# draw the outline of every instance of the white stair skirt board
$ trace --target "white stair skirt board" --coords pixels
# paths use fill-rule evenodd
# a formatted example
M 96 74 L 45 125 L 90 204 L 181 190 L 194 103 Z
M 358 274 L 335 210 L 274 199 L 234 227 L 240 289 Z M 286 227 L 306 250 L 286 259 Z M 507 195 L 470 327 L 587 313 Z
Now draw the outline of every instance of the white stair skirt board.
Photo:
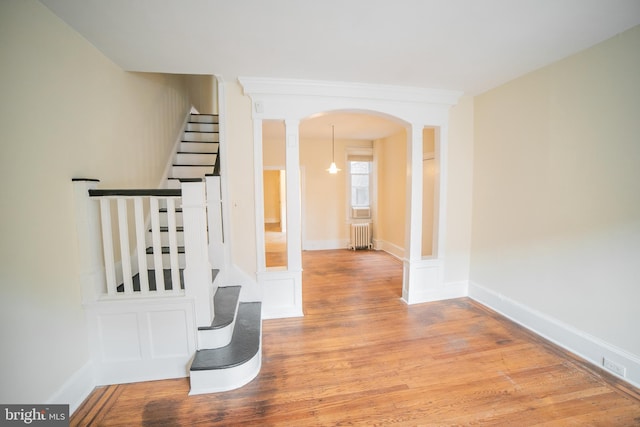
M 261 366 L 261 344 L 260 349 L 253 358 L 241 365 L 229 368 L 211 370 L 195 371 L 190 371 L 190 383 L 191 387 L 189 395 L 194 395 L 227 391 L 236 389 L 245 385 L 251 381 L 259 374 Z
M 508 298 L 478 284 L 471 282 L 469 286 L 469 297 L 488 307 L 504 316 L 587 361 L 636 387 L 640 387 L 640 358 L 549 316 Z M 618 375 L 614 372 L 603 367 L 603 363 L 605 359 L 625 368 L 625 376 Z

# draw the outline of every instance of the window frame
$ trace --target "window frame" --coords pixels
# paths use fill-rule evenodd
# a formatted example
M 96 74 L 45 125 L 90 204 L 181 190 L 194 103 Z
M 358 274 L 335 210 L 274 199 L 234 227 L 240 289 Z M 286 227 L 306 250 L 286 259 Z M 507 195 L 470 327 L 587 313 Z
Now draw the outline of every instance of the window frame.
M 373 217 L 375 198 L 374 192 L 375 172 L 375 162 L 373 148 L 363 147 L 353 148 L 347 148 L 346 157 L 346 168 L 348 175 L 346 182 L 347 188 L 346 195 L 347 221 L 351 223 L 363 220 L 371 221 Z M 351 162 L 359 162 L 369 162 L 368 179 L 369 183 L 368 188 L 368 193 L 369 202 L 368 206 L 354 206 L 352 197 L 353 189 L 353 179 L 352 166 Z M 354 216 L 354 209 L 369 209 L 369 216 Z

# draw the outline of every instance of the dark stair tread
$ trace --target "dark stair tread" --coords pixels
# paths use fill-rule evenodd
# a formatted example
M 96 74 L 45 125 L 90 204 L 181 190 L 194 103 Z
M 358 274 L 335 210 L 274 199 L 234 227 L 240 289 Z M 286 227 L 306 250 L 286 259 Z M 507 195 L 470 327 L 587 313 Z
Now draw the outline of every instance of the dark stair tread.
M 216 152 L 203 152 L 185 151 L 178 151 L 177 154 L 187 154 L 200 155 L 207 154 L 212 155 L 219 154 Z
M 228 368 L 238 366 L 246 362 L 256 355 L 259 350 L 260 344 L 261 318 L 261 302 L 244 302 L 239 304 L 237 317 L 231 341 L 227 346 L 216 349 L 210 349 L 198 350 L 191 365 L 190 371 L 212 370 Z
M 163 269 L 164 280 L 165 290 L 173 290 L 172 282 L 171 269 Z M 149 289 L 152 291 L 158 290 L 157 289 L 155 274 L 155 270 L 147 270 L 148 274 L 149 285 Z M 140 292 L 140 278 L 139 273 L 132 277 L 133 283 L 133 292 Z M 180 279 L 180 288 L 184 290 L 184 280 L 183 269 L 179 269 Z M 124 292 L 124 284 L 120 284 L 117 288 L 117 292 Z
M 165 290 L 172 290 L 172 278 L 170 269 L 163 269 L 165 288 Z M 155 275 L 155 270 L 151 269 L 152 270 L 148 270 L 149 289 L 153 291 L 157 290 Z M 139 274 L 134 275 L 132 279 L 133 283 L 133 292 L 140 292 L 140 279 Z M 179 269 L 181 289 L 184 289 L 184 269 Z M 214 280 L 220 270 L 216 269 L 212 269 L 212 276 Z M 117 288 L 117 292 L 124 292 L 124 284 L 120 284 Z
M 169 254 L 170 252 L 170 248 L 166 246 L 162 246 L 162 254 Z M 185 250 L 184 246 L 178 246 L 177 249 L 178 254 L 184 254 Z M 146 249 L 146 254 L 150 255 L 154 253 L 153 251 L 153 247 L 149 247 L 147 248 Z
M 178 180 L 181 182 L 201 182 L 204 180 L 201 178 L 184 178 L 170 177 L 167 179 L 172 180 Z M 177 212 L 177 209 L 176 210 Z
M 204 164 L 174 164 L 171 166 L 186 167 L 213 167 L 216 165 Z
M 227 287 L 218 287 L 214 296 L 214 310 L 215 316 L 210 326 L 202 327 L 198 327 L 198 330 L 212 330 L 221 328 L 227 326 L 233 322 L 235 316 L 237 303 L 238 302 L 241 286 L 229 286 Z
M 181 142 L 190 143 L 194 143 L 211 144 L 218 144 L 221 142 L 217 141 L 197 141 L 185 140 L 181 140 Z
M 169 227 L 165 226 L 158 227 L 160 232 L 167 232 L 169 231 Z M 184 227 L 182 226 L 176 226 L 176 232 L 184 232 Z M 152 232 L 152 229 L 149 229 L 149 232 Z
M 161 213 L 167 213 L 167 208 L 160 208 L 159 211 Z M 182 212 L 182 208 L 180 208 L 176 207 L 175 210 L 176 213 L 180 213 Z
M 219 131 L 212 131 L 194 130 L 185 130 L 184 133 L 203 133 L 212 134 L 219 133 Z M 198 123 L 199 124 L 207 124 L 211 125 L 216 124 L 218 123 Z M 195 123 L 193 122 L 192 122 L 189 123 Z

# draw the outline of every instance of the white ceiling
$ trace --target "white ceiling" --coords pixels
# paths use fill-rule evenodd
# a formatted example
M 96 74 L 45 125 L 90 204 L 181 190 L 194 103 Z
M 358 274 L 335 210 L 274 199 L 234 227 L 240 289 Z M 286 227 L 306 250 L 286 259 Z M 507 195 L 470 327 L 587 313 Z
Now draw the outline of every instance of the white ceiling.
M 640 0 L 282 0 L 39 0 L 125 70 L 189 74 L 217 74 L 229 81 L 241 76 L 287 78 L 372 83 L 456 90 L 477 94 L 598 43 L 640 23 Z

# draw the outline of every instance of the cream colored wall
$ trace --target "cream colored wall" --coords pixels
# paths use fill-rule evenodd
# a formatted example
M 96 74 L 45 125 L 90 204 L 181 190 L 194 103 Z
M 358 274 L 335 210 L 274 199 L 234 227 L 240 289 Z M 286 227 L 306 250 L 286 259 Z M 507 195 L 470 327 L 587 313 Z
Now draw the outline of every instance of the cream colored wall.
M 256 248 L 256 209 L 263 209 L 262 206 L 256 207 L 255 200 L 254 154 L 253 139 L 253 123 L 251 115 L 251 102 L 249 97 L 243 95 L 240 85 L 236 82 L 226 82 L 225 86 L 226 116 L 227 171 L 228 187 L 230 202 L 230 226 L 232 257 L 232 261 L 238 269 L 255 280 L 257 259 Z
M 218 114 L 217 101 L 216 81 L 214 76 L 208 75 L 185 75 L 190 101 L 199 113 L 204 114 Z
M 474 119 L 474 101 L 472 97 L 464 96 L 459 101 L 450 111 L 447 153 L 447 182 L 445 236 L 444 249 L 445 253 L 444 264 L 444 283 L 468 282 L 469 276 L 469 271 L 471 240 L 472 199 L 473 179 Z
M 637 330 L 640 295 L 640 119 L 640 27 L 636 27 L 590 49 L 527 75 L 477 97 L 475 101 L 475 132 L 473 226 L 471 281 L 640 357 L 640 335 Z
M 378 232 L 376 238 L 384 243 L 382 248 L 400 257 L 404 256 L 406 195 L 406 158 L 407 140 L 406 131 L 403 130 L 395 135 L 375 141 L 377 154 L 378 174 Z
M 0 140 L 3 146 L 0 161 L 0 182 L 3 205 L 0 238 L 1 327 L 2 335 L 0 402 L 45 403 L 62 389 L 66 382 L 89 362 L 87 331 L 81 301 L 73 196 L 71 179 L 75 177 L 100 178 L 102 187 L 134 187 L 158 185 L 188 106 L 188 98 L 182 77 L 127 73 L 122 71 L 38 2 L 31 0 L 8 0 L 0 2 L 0 56 L 4 58 L 0 80 Z
M 372 141 L 335 139 L 335 160 L 337 167 L 342 170 L 336 174 L 329 174 L 327 170 L 332 160 L 332 144 L 331 139 L 326 140 L 300 138 L 300 161 L 304 176 L 303 199 L 304 203 L 303 216 L 304 242 L 317 242 L 318 247 L 323 247 L 321 242 L 333 242 L 341 247 L 345 247 L 349 237 L 347 202 L 347 191 L 348 173 L 346 163 L 346 153 L 347 147 L 372 147 Z
M 263 173 L 264 201 L 264 218 L 266 223 L 276 223 L 280 222 L 280 170 L 265 170 Z

